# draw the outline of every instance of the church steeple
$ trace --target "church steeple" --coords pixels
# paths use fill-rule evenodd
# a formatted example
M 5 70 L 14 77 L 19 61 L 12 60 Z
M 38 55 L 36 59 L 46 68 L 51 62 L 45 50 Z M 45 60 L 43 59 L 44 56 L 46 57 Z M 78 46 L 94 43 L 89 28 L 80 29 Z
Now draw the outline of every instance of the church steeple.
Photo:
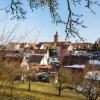
M 57 43 L 59 38 L 59 37 L 57 30 L 54 36 L 54 42 Z

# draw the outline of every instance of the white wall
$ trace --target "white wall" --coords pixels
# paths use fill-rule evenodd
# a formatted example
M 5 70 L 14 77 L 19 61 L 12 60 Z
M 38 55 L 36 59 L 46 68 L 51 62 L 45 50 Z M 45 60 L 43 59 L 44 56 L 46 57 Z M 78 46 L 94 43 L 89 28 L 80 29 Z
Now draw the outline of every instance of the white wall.
M 23 69 L 28 70 L 30 69 L 25 57 L 24 57 L 22 61 L 21 66 Z
M 46 59 L 45 57 L 41 60 L 40 65 L 48 65 L 47 57 Z

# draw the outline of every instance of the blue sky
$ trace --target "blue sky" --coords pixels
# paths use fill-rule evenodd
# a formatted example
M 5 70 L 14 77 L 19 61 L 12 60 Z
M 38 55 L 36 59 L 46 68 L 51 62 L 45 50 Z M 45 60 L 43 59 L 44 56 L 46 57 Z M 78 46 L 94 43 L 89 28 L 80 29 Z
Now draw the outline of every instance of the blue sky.
M 56 31 L 58 31 L 59 35 L 59 39 L 60 41 L 64 41 L 65 37 L 65 26 L 61 24 L 57 25 L 53 23 L 50 15 L 48 11 L 48 9 L 44 9 L 40 10 L 41 9 L 36 10 L 33 12 L 30 11 L 29 6 L 28 8 L 26 3 L 25 1 L 24 7 L 28 12 L 27 11 L 26 19 L 23 21 L 10 20 L 9 15 L 5 14 L 4 11 L 0 11 L 0 24 L 1 28 L 0 29 L 0 33 L 2 33 L 3 27 L 6 26 L 6 30 L 10 30 L 16 25 L 17 25 L 15 33 L 16 34 L 16 38 L 14 38 L 14 40 L 23 41 L 32 42 L 49 41 L 53 41 L 53 37 Z M 93 14 L 88 10 L 81 8 L 74 11 L 80 13 L 84 14 L 84 17 L 83 15 L 82 20 L 84 20 L 84 24 L 89 27 L 87 28 L 81 28 L 79 29 L 81 36 L 85 37 L 87 43 L 88 42 L 93 42 L 98 38 L 100 38 L 100 7 L 94 6 L 93 7 L 93 8 L 96 13 L 95 15 Z M 61 18 L 66 19 L 67 17 L 66 9 L 66 5 L 65 0 L 62 0 L 61 4 L 59 6 L 60 8 L 59 13 L 61 16 Z M 0 0 L 0 8 L 5 7 L 7 5 L 8 5 L 10 0 Z M 79 40 L 77 37 L 69 39 L 73 42 L 75 42 L 76 40 L 80 41 Z

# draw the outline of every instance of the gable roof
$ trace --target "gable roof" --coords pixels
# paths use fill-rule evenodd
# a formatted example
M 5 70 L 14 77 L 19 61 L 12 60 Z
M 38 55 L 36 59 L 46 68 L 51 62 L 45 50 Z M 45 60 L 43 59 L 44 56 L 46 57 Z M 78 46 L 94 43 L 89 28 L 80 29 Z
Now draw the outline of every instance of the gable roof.
M 46 54 L 47 52 L 47 50 L 45 49 L 35 49 L 33 50 L 35 54 Z
M 57 42 L 58 46 L 59 45 L 65 44 L 68 45 L 72 44 L 71 41 L 61 41 Z M 56 42 L 41 42 L 38 44 L 47 44 L 54 45 L 55 43 Z
M 39 48 L 44 44 L 40 43 L 35 46 Z
M 66 66 L 67 65 L 80 64 L 85 64 L 89 63 L 89 58 L 85 56 L 75 56 L 73 55 L 69 56 L 70 55 L 66 56 L 63 58 L 62 65 Z
M 43 58 L 45 56 L 37 55 L 33 55 L 29 58 L 28 62 L 31 63 L 38 63 L 39 64 Z
M 85 65 L 82 65 L 76 64 L 74 65 L 69 65 L 64 67 L 68 68 L 79 69 L 84 69 L 85 67 Z

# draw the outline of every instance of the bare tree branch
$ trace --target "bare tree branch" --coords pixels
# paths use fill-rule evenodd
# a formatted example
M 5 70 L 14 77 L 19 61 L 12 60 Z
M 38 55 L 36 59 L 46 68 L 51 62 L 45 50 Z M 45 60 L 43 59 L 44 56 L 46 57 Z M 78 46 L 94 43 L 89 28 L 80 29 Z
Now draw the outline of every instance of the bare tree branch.
M 59 14 L 58 12 L 59 8 L 59 5 L 61 1 L 58 2 L 58 0 L 27 0 L 32 11 L 34 11 L 34 9 L 43 8 L 47 8 L 47 6 L 50 12 L 51 18 L 52 16 L 52 21 L 57 24 L 59 24 L 60 23 L 65 25 L 66 27 L 65 31 L 66 35 L 66 36 L 65 40 L 70 37 L 73 36 L 73 37 L 78 36 L 83 42 L 83 37 L 81 37 L 78 31 L 78 27 L 81 27 L 86 28 L 86 27 L 83 23 L 83 21 L 81 21 L 81 16 L 82 18 L 83 14 L 77 13 L 75 11 L 76 7 L 79 7 L 80 6 L 88 9 L 93 13 L 95 14 L 95 11 L 93 11 L 92 6 L 95 5 L 100 6 L 99 1 L 95 0 L 65 0 L 67 5 L 67 7 L 66 5 L 67 9 L 65 8 L 68 15 L 66 20 L 63 20 Z M 23 19 L 25 19 L 26 12 L 23 8 L 24 1 L 23 3 L 22 0 L 9 0 L 11 1 L 10 4 L 7 4 L 9 5 L 1 9 L 0 10 L 6 10 L 6 12 L 11 14 L 12 16 L 13 14 L 13 18 L 17 18 L 18 20 Z

